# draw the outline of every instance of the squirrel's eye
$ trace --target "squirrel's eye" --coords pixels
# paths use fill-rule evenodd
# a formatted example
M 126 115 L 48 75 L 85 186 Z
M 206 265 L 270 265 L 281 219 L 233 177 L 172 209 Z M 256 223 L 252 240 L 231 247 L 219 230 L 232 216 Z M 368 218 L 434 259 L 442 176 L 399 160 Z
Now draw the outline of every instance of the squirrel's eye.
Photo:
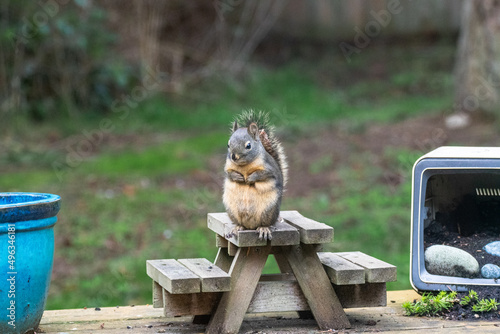
M 245 147 L 247 150 L 250 149 L 251 149 L 251 143 L 250 142 L 246 142 Z

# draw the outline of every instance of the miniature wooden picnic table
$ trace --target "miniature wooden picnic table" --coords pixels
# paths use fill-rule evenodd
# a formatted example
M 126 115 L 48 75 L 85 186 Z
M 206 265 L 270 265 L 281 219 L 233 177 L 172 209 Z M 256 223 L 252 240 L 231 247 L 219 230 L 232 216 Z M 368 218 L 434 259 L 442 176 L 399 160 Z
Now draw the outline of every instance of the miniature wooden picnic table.
M 321 330 L 350 328 L 350 324 L 344 311 L 348 307 L 386 306 L 386 282 L 396 280 L 396 267 L 360 252 L 319 252 L 322 244 L 333 241 L 333 228 L 305 217 L 296 211 L 281 211 L 281 217 L 285 220 L 272 226 L 272 240 L 259 240 L 257 231 L 245 230 L 233 233 L 234 225 L 226 213 L 208 213 L 208 227 L 216 233 L 216 244 L 219 249 L 214 263 L 205 259 L 147 260 L 147 273 L 153 280 L 153 307 L 164 307 L 165 317 L 194 315 L 194 322 L 208 321 L 206 333 L 238 333 L 246 313 L 286 312 L 296 311 L 306 315 L 310 312 Z M 261 275 L 269 255 L 273 255 L 280 270 L 280 274 Z

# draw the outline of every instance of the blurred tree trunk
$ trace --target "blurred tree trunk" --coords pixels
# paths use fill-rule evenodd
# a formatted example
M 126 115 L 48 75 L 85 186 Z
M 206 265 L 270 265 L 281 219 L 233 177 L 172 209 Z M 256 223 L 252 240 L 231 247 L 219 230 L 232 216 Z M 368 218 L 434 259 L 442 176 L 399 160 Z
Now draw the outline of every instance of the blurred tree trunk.
M 500 114 L 500 0 L 465 0 L 463 6 L 463 15 L 455 68 L 456 89 L 455 94 L 455 111 L 462 112 L 485 111 Z
M 163 0 L 144 0 L 134 2 L 137 8 L 138 20 L 139 28 L 141 37 L 139 41 L 141 64 L 141 75 L 144 87 L 147 85 L 147 79 L 148 75 L 153 75 L 151 79 L 155 82 L 159 82 L 161 80 L 160 75 L 160 56 L 161 52 L 160 35 L 162 25 L 168 10 L 168 2 Z

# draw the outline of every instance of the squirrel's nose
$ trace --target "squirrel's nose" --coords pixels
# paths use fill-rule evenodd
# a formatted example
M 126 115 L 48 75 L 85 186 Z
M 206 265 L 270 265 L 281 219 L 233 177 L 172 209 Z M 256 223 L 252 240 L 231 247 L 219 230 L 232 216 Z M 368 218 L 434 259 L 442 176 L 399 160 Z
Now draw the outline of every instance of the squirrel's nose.
M 236 161 L 240 158 L 234 153 L 231 154 L 231 159 L 234 161 Z

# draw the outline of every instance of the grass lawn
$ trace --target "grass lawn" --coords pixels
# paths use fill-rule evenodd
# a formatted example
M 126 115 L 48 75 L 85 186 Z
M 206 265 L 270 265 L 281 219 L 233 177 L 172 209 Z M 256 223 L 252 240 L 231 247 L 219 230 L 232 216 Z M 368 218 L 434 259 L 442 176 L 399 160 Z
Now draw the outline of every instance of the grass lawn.
M 414 147 L 381 142 L 382 149 L 371 150 L 356 142 L 366 140 L 365 134 L 377 124 L 386 126 L 412 118 L 443 113 L 452 105 L 451 71 L 454 49 L 452 42 L 432 45 L 365 50 L 349 65 L 340 55 L 327 53 L 317 59 L 295 60 L 279 67 L 270 68 L 256 62 L 251 65 L 244 80 L 232 81 L 221 77 L 191 89 L 182 96 L 152 96 L 130 109 L 127 115 L 91 113 L 78 119 L 53 120 L 40 125 L 18 120 L 2 139 L 5 149 L 0 158 L 0 190 L 5 191 L 28 191 L 56 193 L 62 196 L 62 208 L 55 228 L 56 238 L 55 264 L 47 308 L 51 309 L 143 304 L 151 303 L 151 282 L 145 271 L 146 259 L 199 257 L 216 258 L 215 237 L 206 227 L 206 213 L 223 211 L 221 199 L 224 161 L 229 126 L 234 114 L 246 108 L 269 110 L 290 158 L 290 185 L 283 202 L 283 210 L 297 210 L 308 217 L 335 227 L 335 243 L 326 246 L 326 250 L 341 251 L 359 250 L 398 266 L 398 282 L 388 284 L 389 289 L 409 289 L 410 169 L 408 163 L 423 153 Z M 276 270 L 275 264 L 269 263 L 266 272 Z M 389 181 L 387 175 L 398 176 L 398 182 Z

